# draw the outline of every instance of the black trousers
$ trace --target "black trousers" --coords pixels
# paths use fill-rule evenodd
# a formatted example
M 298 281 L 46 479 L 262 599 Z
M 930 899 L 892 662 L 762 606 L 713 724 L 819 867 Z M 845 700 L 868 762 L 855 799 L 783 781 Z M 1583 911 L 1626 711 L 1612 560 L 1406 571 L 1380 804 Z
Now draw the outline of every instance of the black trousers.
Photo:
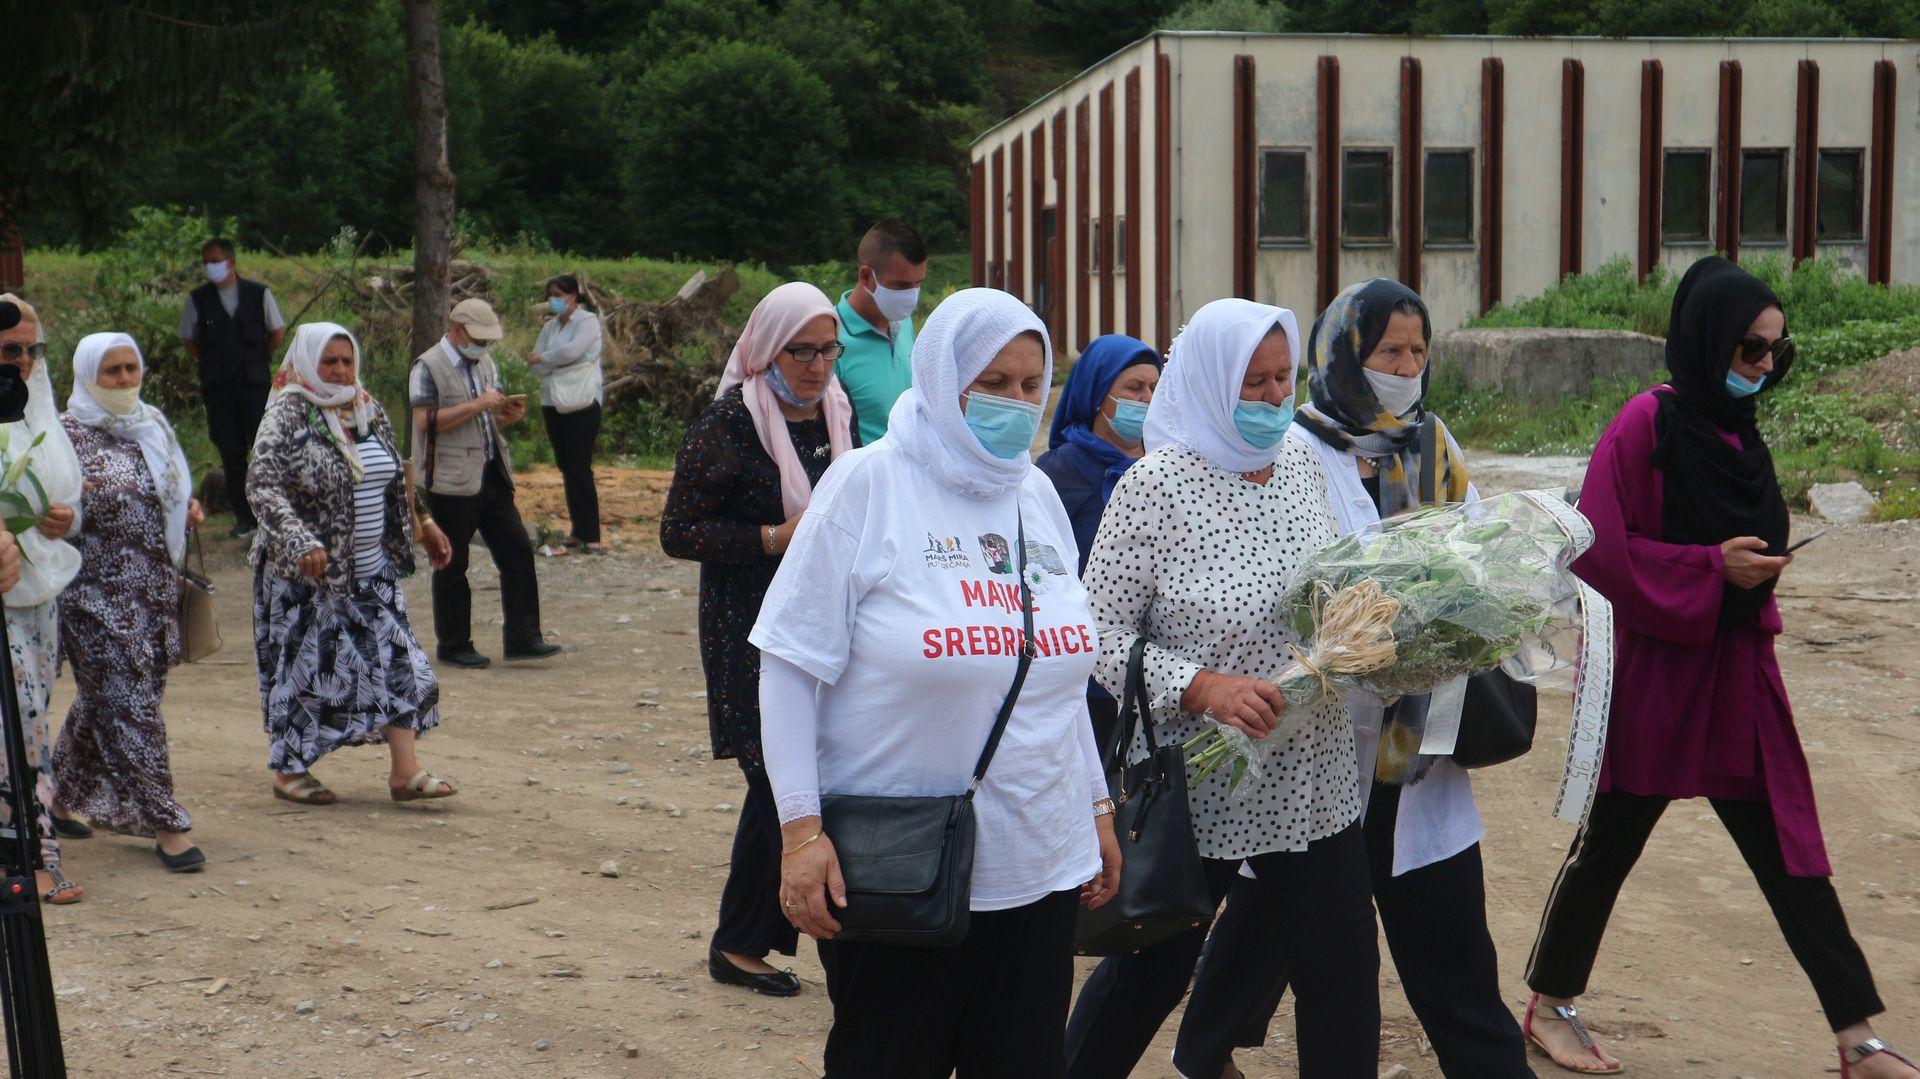
M 799 931 L 784 917 L 779 902 L 782 838 L 775 801 L 765 774 L 743 767 L 748 787 L 733 842 L 728 877 L 722 892 L 717 927 L 710 942 L 718 951 L 758 958 L 775 951 L 791 956 L 795 953 Z
M 1350 1079 L 1377 1074 L 1379 1034 L 1378 955 L 1361 830 L 1357 823 L 1298 852 L 1262 854 L 1250 860 L 1272 921 L 1259 930 L 1277 937 L 1299 985 L 1296 1030 L 1302 1079 Z M 1088 977 L 1067 1026 L 1068 1074 L 1076 1079 L 1120 1079 L 1129 1075 L 1192 980 L 1193 990 L 1176 1043 L 1174 1062 L 1182 1076 L 1213 1079 L 1222 1072 L 1245 1022 L 1249 984 L 1263 990 L 1275 980 L 1273 971 L 1251 972 L 1220 951 L 1196 969 L 1208 931 L 1192 930 L 1134 954 L 1107 958 Z M 1240 860 L 1206 859 L 1204 866 L 1213 895 L 1223 898 L 1235 883 Z M 1210 1012 L 1228 1016 L 1226 1023 L 1209 1018 Z
M 270 386 L 264 383 L 259 385 L 214 383 L 210 385 L 203 382 L 202 391 L 210 438 L 220 456 L 227 496 L 238 527 L 244 530 L 254 529 L 257 523 L 245 493 L 245 483 L 250 453 L 266 407 Z
M 1500 993 L 1496 952 L 1487 924 L 1481 850 L 1477 844 L 1454 856 L 1394 877 L 1392 867 L 1401 786 L 1375 783 L 1371 791 L 1364 831 L 1371 881 L 1380 922 L 1408 1000 L 1434 1048 L 1442 1073 L 1452 1079 L 1532 1079 L 1524 1037 Z M 1253 1005 L 1236 1031 L 1230 1008 L 1190 1012 L 1181 1037 L 1196 1023 L 1205 1024 L 1200 1036 L 1210 1045 L 1225 1037 L 1241 1047 L 1261 1046 L 1287 987 L 1287 959 L 1278 936 L 1263 928 L 1280 915 L 1263 903 L 1255 882 L 1237 878 L 1210 938 L 1201 963 L 1227 965 L 1227 984 L 1279 974 L 1266 998 L 1243 993 L 1240 1000 Z
M 564 490 L 573 536 L 584 543 L 599 543 L 601 539 L 600 514 L 592 466 L 602 419 L 602 405 L 597 402 L 584 409 L 570 413 L 562 413 L 549 405 L 541 409 L 557 466 L 562 473 Z
M 1571 998 L 1584 994 L 1597 952 L 1618 893 L 1670 799 L 1611 791 L 1598 794 L 1587 823 L 1579 832 L 1551 890 L 1527 971 L 1527 984 L 1539 994 Z M 1807 974 L 1833 1031 L 1844 1029 L 1884 1011 L 1865 958 L 1852 936 L 1829 877 L 1794 877 L 1787 873 L 1769 803 L 1712 798 L 1711 803 L 1755 877 L 1795 957 Z
M 448 652 L 471 648 L 471 591 L 467 578 L 471 542 L 477 531 L 485 543 L 499 573 L 504 626 L 504 644 L 509 651 L 541 642 L 538 588 L 532 547 L 516 506 L 512 486 L 504 479 L 497 461 L 484 468 L 481 490 L 473 496 L 427 495 L 428 507 L 451 543 L 453 557 L 447 566 L 432 573 L 433 612 L 439 651 Z
M 955 947 L 932 948 L 823 941 L 818 944 L 834 1015 L 825 1048 L 825 1079 L 944 1079 L 957 1071 L 959 1079 L 1057 1079 L 1064 1074 L 1062 1029 L 1071 997 L 1073 974 L 1072 943 L 1078 908 L 1077 891 L 1058 892 L 1024 907 L 972 914 L 967 937 Z

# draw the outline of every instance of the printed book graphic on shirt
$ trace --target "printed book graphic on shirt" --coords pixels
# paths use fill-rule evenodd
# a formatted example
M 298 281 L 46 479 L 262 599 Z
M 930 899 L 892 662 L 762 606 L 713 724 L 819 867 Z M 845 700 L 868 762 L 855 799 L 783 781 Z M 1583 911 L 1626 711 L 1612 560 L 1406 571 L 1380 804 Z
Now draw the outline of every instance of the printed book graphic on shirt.
M 1037 566 L 1042 567 L 1047 574 L 1065 576 L 1068 571 L 1056 548 L 1051 545 L 1029 540 L 1025 544 L 1026 560 L 1030 567 Z
M 987 572 L 1001 574 L 1009 574 L 1013 572 L 1010 544 L 1007 539 L 997 533 L 979 535 L 978 540 Z
M 970 566 L 970 558 L 962 547 L 961 539 L 957 536 L 939 537 L 928 531 L 926 548 L 923 552 L 925 563 L 929 568 L 945 569 L 966 568 Z

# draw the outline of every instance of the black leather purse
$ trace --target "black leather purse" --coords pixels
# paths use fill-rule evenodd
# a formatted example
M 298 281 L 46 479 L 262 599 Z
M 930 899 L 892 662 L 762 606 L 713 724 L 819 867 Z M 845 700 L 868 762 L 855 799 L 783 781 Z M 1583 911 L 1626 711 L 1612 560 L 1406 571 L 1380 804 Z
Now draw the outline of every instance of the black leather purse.
M 996 751 L 1035 656 L 1032 602 L 1027 583 L 1023 521 L 1017 531 L 1017 559 L 1024 624 L 1023 644 L 1013 681 L 1001 706 L 966 791 L 960 795 L 913 797 L 829 795 L 822 798 L 823 829 L 834 845 L 846 891 L 846 907 L 832 911 L 841 928 L 832 941 L 930 947 L 951 947 L 965 939 L 969 928 L 971 880 L 976 841 L 973 798 Z
M 1112 741 L 1103 750 L 1102 758 L 1116 805 L 1114 825 L 1122 853 L 1122 876 L 1115 895 L 1097 910 L 1081 910 L 1074 935 L 1077 954 L 1102 956 L 1132 953 L 1209 922 L 1215 913 L 1190 820 L 1183 749 L 1178 743 L 1161 746 L 1155 738 L 1143 668 L 1145 637 L 1137 639 L 1130 655 L 1120 710 Z M 1121 768 L 1136 725 L 1143 733 L 1148 753 L 1144 761 Z

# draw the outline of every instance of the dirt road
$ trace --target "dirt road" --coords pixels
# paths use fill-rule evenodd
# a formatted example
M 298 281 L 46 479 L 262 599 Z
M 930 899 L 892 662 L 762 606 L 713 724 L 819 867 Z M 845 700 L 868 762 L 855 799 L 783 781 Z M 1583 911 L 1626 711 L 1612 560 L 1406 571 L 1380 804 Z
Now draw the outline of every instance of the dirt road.
M 711 984 L 703 964 L 742 786 L 734 763 L 710 761 L 694 628 L 696 568 L 662 558 L 652 540 L 659 475 L 610 477 L 615 556 L 540 560 L 546 627 L 570 651 L 549 661 L 444 672 L 444 725 L 421 744 L 424 762 L 463 789 L 459 798 L 421 808 L 398 808 L 385 797 L 383 750 L 344 750 L 315 769 L 344 799 L 336 807 L 305 809 L 269 798 L 251 652 L 248 582 L 238 545 L 223 541 L 214 556 L 226 650 L 175 673 L 166 703 L 178 789 L 212 865 L 200 876 L 168 876 L 141 841 L 108 837 L 66 843 L 67 871 L 89 890 L 85 903 L 47 912 L 70 1065 L 80 1075 L 815 1077 L 829 1013 L 816 957 L 805 947 L 793 965 L 807 985 L 800 998 L 775 1002 Z M 1880 1031 L 1894 1043 L 1920 1048 L 1920 527 L 1841 527 L 1805 552 L 1786 585 L 1784 657 L 1848 914 L 1893 1011 Z M 1672 809 L 1621 899 L 1587 1005 L 1590 1017 L 1637 1076 L 1810 1076 L 1836 1064 L 1815 1002 L 1726 835 L 1702 803 Z M 1542 899 L 1571 835 L 1548 811 L 1564 740 L 1564 697 L 1545 698 L 1537 752 L 1480 778 L 1490 905 L 1509 1000 L 1524 1000 L 1520 975 Z M 1398 1063 L 1422 1079 L 1439 1075 L 1385 963 L 1382 1071 Z M 1290 1001 L 1265 1048 L 1241 1058 L 1249 1076 L 1293 1074 Z M 477 613 L 498 619 L 491 569 L 476 551 Z M 424 575 L 408 584 L 421 631 L 431 635 Z M 559 485 L 549 473 L 528 484 L 528 497 L 552 507 Z M 1168 1077 L 1166 1032 L 1139 1075 Z M 497 630 L 476 631 L 482 650 L 498 655 Z

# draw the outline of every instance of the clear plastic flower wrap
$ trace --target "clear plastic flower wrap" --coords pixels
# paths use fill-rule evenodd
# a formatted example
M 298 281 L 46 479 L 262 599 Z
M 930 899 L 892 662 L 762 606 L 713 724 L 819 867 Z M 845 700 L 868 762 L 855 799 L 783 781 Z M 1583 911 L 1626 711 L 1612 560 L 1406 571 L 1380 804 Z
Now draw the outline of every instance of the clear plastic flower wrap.
M 1607 602 L 1572 574 L 1571 565 L 1594 541 L 1591 526 L 1555 491 L 1528 491 L 1466 503 L 1423 508 L 1343 536 L 1297 567 L 1280 598 L 1280 617 L 1296 637 L 1295 659 L 1275 681 L 1289 707 L 1305 707 L 1359 688 L 1386 704 L 1406 695 L 1430 693 L 1472 674 L 1499 667 L 1517 680 L 1536 683 L 1569 673 L 1576 675 L 1575 744 L 1583 760 L 1569 762 L 1569 777 L 1597 770 L 1611 680 L 1611 618 Z M 1231 787 L 1248 775 L 1259 776 L 1264 745 L 1217 723 L 1188 744 L 1194 783 L 1221 767 L 1232 768 Z M 1569 796 L 1582 799 L 1576 811 L 1583 817 L 1592 793 L 1562 788 L 1562 816 Z

